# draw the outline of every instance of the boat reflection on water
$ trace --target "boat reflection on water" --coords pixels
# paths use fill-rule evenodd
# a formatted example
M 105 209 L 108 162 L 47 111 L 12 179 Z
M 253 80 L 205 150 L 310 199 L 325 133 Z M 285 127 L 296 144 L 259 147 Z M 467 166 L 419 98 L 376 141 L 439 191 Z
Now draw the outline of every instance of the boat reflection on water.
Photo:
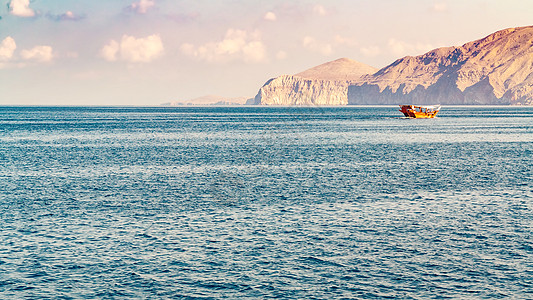
M 439 111 L 441 107 L 440 105 L 427 106 L 405 105 L 400 105 L 400 111 L 408 118 L 434 118 Z

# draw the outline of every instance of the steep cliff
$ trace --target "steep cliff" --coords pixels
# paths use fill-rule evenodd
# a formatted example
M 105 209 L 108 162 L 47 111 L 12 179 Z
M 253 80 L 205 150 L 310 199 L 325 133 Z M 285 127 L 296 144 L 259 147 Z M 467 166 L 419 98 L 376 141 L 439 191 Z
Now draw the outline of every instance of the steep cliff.
M 260 89 L 255 99 L 255 104 L 268 105 L 348 105 L 348 87 L 352 84 L 359 82 L 362 76 L 370 73 L 374 73 L 377 69 L 350 59 L 342 58 L 337 60 L 323 64 L 295 75 L 285 75 L 274 78 L 266 82 L 264 86 Z
M 347 105 L 348 101 L 347 92 L 351 82 L 345 81 L 337 81 L 314 79 L 305 79 L 301 77 L 288 75 L 284 75 L 279 77 L 269 80 L 259 91 L 255 99 L 255 104 L 266 105 L 305 105 L 309 106 L 314 105 Z
M 349 87 L 348 96 L 350 104 L 363 104 L 374 103 L 385 104 L 414 103 L 469 104 L 533 104 L 533 27 L 523 27 L 503 30 L 476 41 L 470 42 L 460 47 L 439 48 L 419 56 L 402 58 L 372 75 L 365 77 L 363 81 Z
M 501 30 L 482 39 L 467 43 L 459 47 L 448 47 L 436 49 L 416 57 L 405 57 L 376 72 L 373 68 L 351 60 L 343 59 L 321 65 L 293 76 L 282 76 L 268 81 L 260 90 L 255 99 L 255 104 L 272 105 L 335 105 L 358 104 L 394 104 L 407 103 L 430 104 L 516 104 L 533 105 L 533 26 Z

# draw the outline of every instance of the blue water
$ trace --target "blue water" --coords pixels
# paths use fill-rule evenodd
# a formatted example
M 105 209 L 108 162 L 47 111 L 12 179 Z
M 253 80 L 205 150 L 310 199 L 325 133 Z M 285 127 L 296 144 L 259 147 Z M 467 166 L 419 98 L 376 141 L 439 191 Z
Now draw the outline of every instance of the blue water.
M 288 108 L 248 107 L 162 108 L 0 107 L 0 299 L 267 299 L 399 298 L 406 299 L 466 298 L 473 299 L 500 298 L 524 299 L 533 297 L 533 107 L 443 107 L 438 119 L 424 120 L 401 119 L 396 107 Z

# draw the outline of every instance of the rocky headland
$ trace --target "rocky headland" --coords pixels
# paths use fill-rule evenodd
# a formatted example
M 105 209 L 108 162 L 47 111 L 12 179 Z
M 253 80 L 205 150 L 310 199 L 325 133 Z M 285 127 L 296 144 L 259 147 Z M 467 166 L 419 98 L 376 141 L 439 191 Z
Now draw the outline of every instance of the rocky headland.
M 259 91 L 255 99 L 255 104 L 264 105 L 348 105 L 348 90 L 349 86 L 359 82 L 364 75 L 375 73 L 377 69 L 359 62 L 346 58 L 342 58 L 337 60 L 320 65 L 295 75 L 285 75 L 269 80 Z
M 457 47 L 438 48 L 422 55 L 404 57 L 379 70 L 349 59 L 339 59 L 294 75 L 285 75 L 269 80 L 259 91 L 254 100 L 255 104 L 264 105 L 338 105 L 361 104 L 399 104 L 406 103 L 429 104 L 479 104 L 502 105 L 533 105 L 533 26 L 501 30 L 486 37 Z

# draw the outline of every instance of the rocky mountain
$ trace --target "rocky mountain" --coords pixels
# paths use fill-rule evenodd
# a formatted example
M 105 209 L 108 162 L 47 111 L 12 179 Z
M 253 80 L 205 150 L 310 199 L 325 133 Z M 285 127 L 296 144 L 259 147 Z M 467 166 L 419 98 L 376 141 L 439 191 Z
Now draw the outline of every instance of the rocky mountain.
M 326 73 L 319 81 L 317 73 L 305 73 L 321 66 L 300 73 L 314 78 L 305 80 L 297 76 L 284 76 L 271 80 L 261 88 L 255 99 L 256 104 L 296 105 L 300 104 L 313 105 L 376 104 L 394 104 L 407 103 L 430 104 L 516 104 L 533 105 L 533 26 L 501 30 L 482 39 L 467 43 L 459 47 L 449 47 L 436 49 L 419 56 L 401 58 L 390 65 L 372 74 L 371 72 L 357 79 L 352 77 L 347 81 L 335 81 L 339 78 L 328 78 L 328 74 L 335 73 L 335 65 L 330 63 Z M 347 84 L 348 84 L 346 97 L 341 94 Z M 336 103 L 333 99 L 340 99 Z
M 297 74 L 295 76 L 306 79 L 310 79 L 340 81 L 357 81 L 364 75 L 376 73 L 375 72 L 379 70 L 375 68 L 348 58 L 340 58 L 340 59 L 322 64 L 318 66 Z
M 334 61 L 329 62 L 294 75 L 285 75 L 269 80 L 259 91 L 255 99 L 255 104 L 268 105 L 348 105 L 348 87 L 360 81 L 363 76 L 377 71 L 377 69 L 359 62 L 346 58 L 342 58 Z

